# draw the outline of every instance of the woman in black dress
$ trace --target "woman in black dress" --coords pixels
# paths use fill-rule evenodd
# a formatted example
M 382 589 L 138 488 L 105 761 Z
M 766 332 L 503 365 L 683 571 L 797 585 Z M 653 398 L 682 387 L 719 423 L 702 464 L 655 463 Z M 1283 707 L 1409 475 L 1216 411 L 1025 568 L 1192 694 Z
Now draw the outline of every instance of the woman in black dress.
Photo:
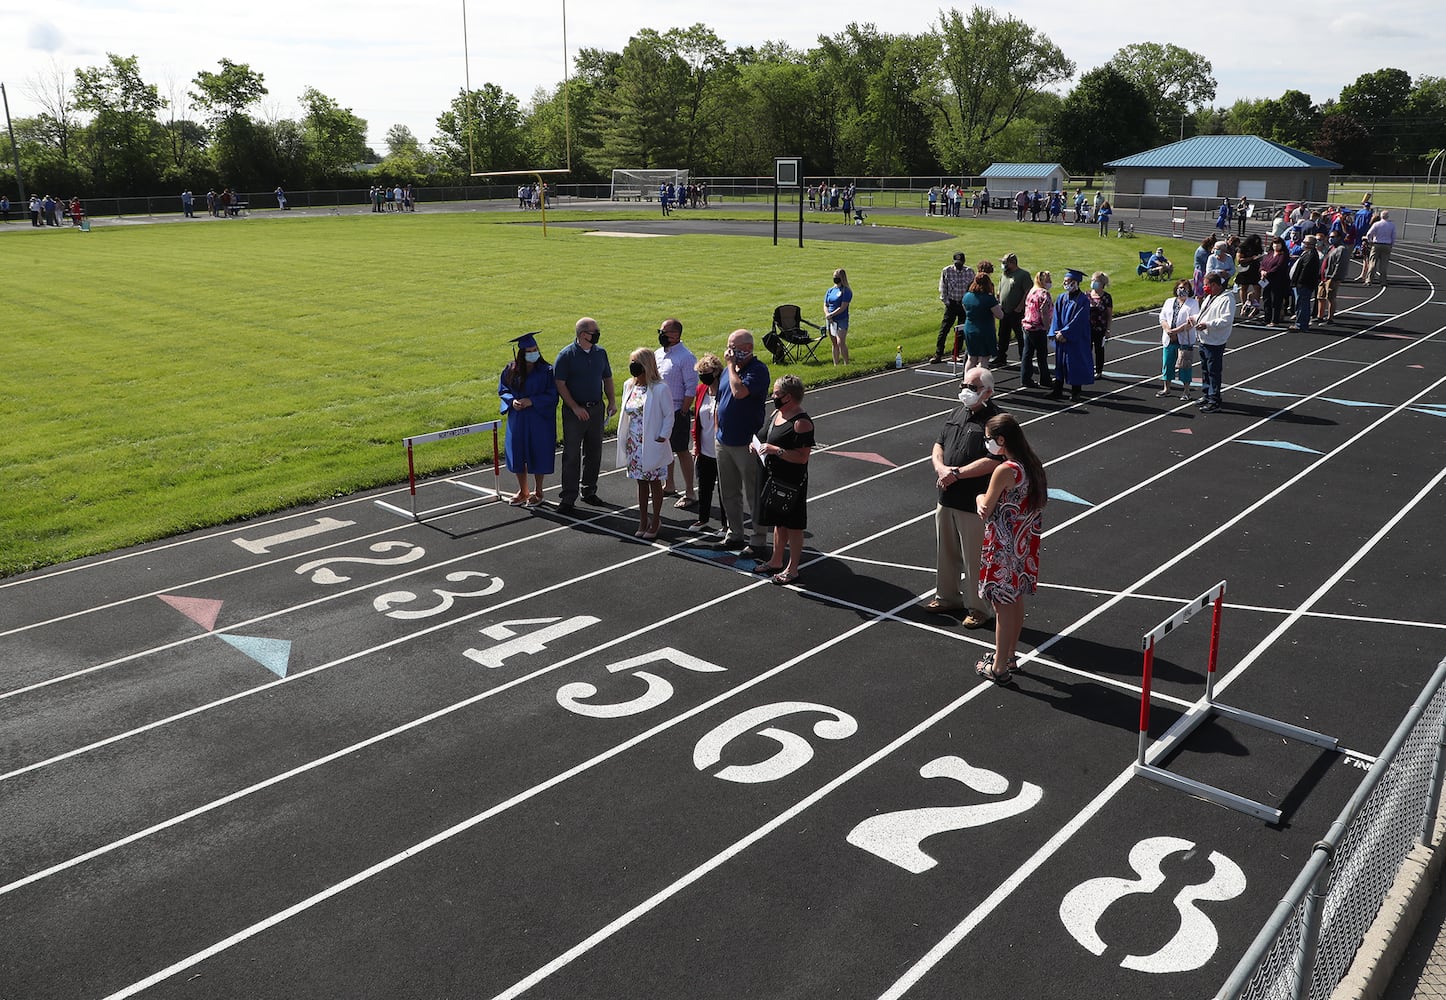
M 772 399 L 777 411 L 767 426 L 760 453 L 765 465 L 765 475 L 760 485 L 760 499 L 754 510 L 758 525 L 774 527 L 774 539 L 771 560 L 756 565 L 755 572 L 772 574 L 772 582 L 779 585 L 790 584 L 798 579 L 806 519 L 807 481 L 807 464 L 814 441 L 814 426 L 802 407 L 805 386 L 797 376 L 789 375 L 778 379 L 773 386 Z M 781 509 L 777 492 L 770 489 L 770 483 L 777 483 L 786 492 L 797 492 L 785 511 Z

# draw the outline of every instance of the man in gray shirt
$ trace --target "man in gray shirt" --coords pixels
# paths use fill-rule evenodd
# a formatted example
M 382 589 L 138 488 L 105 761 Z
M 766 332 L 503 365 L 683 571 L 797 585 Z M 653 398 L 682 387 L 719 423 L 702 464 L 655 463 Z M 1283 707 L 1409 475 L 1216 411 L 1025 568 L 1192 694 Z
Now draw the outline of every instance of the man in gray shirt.
M 999 323 L 999 342 L 998 353 L 991 363 L 995 368 L 1008 365 L 1008 351 L 1012 338 L 1017 342 L 1021 360 L 1024 352 L 1024 333 L 1022 325 L 1025 308 L 1025 299 L 1032 286 L 1032 280 L 1028 272 L 1019 266 L 1016 254 L 1009 252 L 1002 258 L 1003 272 L 999 284 L 999 299 L 1003 315 Z
M 565 513 L 572 510 L 580 491 L 584 502 L 598 504 L 597 487 L 601 461 L 602 441 L 605 424 L 617 412 L 613 377 L 606 352 L 596 345 L 601 332 L 596 320 L 590 317 L 582 317 L 575 324 L 575 341 L 562 349 L 553 366 L 559 396 L 563 405 L 562 421 L 563 429 L 562 484 L 559 496 L 559 509 Z

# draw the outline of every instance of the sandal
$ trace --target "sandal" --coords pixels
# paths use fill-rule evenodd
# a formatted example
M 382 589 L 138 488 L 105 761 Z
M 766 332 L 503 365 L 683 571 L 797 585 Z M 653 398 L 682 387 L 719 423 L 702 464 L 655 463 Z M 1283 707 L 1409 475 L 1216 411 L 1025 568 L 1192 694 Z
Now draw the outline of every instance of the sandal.
M 790 574 L 785 572 L 781 572 L 771 577 L 771 582 L 776 585 L 783 586 L 796 582 L 799 578 L 799 573 Z
M 963 609 L 959 607 L 949 605 L 942 602 L 936 597 L 923 605 L 923 609 L 928 612 L 938 614 L 956 614 Z
M 509 498 L 508 503 L 511 506 L 523 506 L 529 497 L 526 493 L 518 493 Z
M 1019 667 L 1017 656 L 1011 656 L 1007 665 L 1006 673 L 1011 676 L 1019 672 L 1021 668 Z
M 1004 685 L 1009 683 L 1011 679 L 1010 675 L 1008 671 L 998 674 L 985 666 L 982 660 L 976 666 L 975 673 L 979 676 L 999 685 Z
M 539 493 L 533 493 L 528 498 L 525 504 L 526 507 L 531 508 L 536 508 L 542 506 L 543 502 L 543 496 Z
M 767 563 L 763 561 L 758 561 L 751 570 L 752 573 L 774 575 L 781 574 L 785 567 L 779 566 L 771 566 Z

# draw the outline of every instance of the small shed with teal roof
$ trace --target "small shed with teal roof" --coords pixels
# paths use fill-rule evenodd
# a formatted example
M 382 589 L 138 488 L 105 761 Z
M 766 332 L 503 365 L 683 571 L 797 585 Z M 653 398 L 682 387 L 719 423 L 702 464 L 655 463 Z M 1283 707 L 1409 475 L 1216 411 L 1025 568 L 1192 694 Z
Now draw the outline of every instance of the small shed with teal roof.
M 1112 161 L 1103 166 L 1114 171 L 1116 208 L 1131 204 L 1137 199 L 1140 208 L 1167 208 L 1183 204 L 1193 209 L 1209 208 L 1227 198 L 1233 202 L 1243 195 L 1250 201 L 1291 201 L 1322 202 L 1328 197 L 1330 173 L 1343 165 L 1254 135 L 1200 135 Z
M 1004 197 L 1012 196 L 1020 190 L 1048 192 L 1063 191 L 1069 176 L 1062 165 L 1055 163 L 994 163 L 984 170 L 982 175 L 992 196 Z

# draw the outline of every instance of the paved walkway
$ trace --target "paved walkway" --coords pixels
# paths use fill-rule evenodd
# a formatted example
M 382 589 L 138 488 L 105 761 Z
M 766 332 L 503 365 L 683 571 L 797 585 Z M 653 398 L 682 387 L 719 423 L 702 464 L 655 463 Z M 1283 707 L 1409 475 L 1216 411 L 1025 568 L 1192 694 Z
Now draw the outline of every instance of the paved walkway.
M 1383 1000 L 1446 1000 L 1446 893 L 1439 881 L 1433 892 L 1431 900 L 1404 955 L 1383 996 Z

